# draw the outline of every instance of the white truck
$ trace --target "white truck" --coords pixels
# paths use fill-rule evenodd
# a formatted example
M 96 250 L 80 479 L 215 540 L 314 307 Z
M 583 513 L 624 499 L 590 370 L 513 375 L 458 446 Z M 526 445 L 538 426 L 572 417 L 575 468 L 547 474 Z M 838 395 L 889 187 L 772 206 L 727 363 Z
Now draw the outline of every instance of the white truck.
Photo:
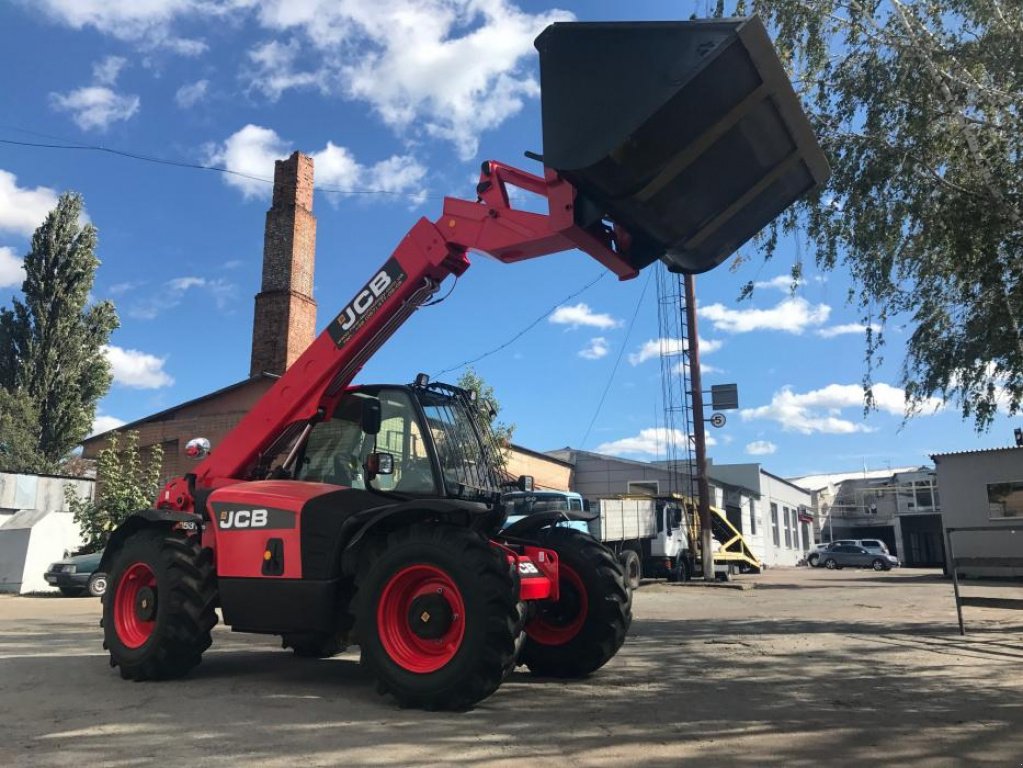
M 598 500 L 598 513 L 590 524 L 591 533 L 614 551 L 619 558 L 631 587 L 637 588 L 642 577 L 665 577 L 675 581 L 688 579 L 695 572 L 690 542 L 689 522 L 679 502 L 649 497 L 623 497 Z
M 699 531 L 698 520 L 693 505 L 685 506 L 680 499 L 641 496 L 625 496 L 597 501 L 598 511 L 590 523 L 590 532 L 616 553 L 624 569 L 630 586 L 637 588 L 642 577 L 665 577 L 673 581 L 684 581 L 702 572 L 698 551 Z M 711 507 L 714 544 L 714 569 L 716 577 L 725 579 L 735 570 L 759 572 L 761 564 L 755 557 L 740 532 L 735 529 L 720 510 Z
M 684 581 L 703 573 L 698 551 L 699 527 L 694 504 L 684 505 L 681 497 L 623 496 L 586 502 L 579 493 L 563 491 L 510 492 L 502 497 L 506 515 L 505 529 L 513 532 L 516 525 L 526 518 L 537 515 L 549 516 L 551 524 L 586 531 L 612 549 L 624 568 L 627 581 L 632 588 L 637 588 L 642 578 L 667 578 L 672 581 Z M 717 578 L 726 578 L 736 570 L 759 572 L 761 566 L 740 533 L 731 525 L 722 511 L 712 506 L 715 572 Z

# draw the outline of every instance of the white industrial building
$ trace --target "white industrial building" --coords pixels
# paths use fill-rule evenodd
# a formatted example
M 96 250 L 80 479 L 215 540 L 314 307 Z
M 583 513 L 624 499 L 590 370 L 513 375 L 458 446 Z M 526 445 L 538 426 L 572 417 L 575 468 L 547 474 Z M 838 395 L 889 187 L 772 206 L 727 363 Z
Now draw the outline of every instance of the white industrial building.
M 55 476 L 0 473 L 0 592 L 22 593 L 55 590 L 44 581 L 43 574 L 50 563 L 60 559 L 83 544 L 80 532 L 66 501 L 66 488 L 73 487 L 80 497 L 92 498 L 95 483 L 92 479 Z
M 796 565 L 814 543 L 814 524 L 811 495 L 809 491 L 767 471 L 758 463 L 726 464 L 711 463 L 708 468 L 709 478 L 726 487 L 724 508 L 730 521 L 744 536 L 756 556 L 768 567 Z
M 953 535 L 952 542 L 956 558 L 967 558 L 972 561 L 994 558 L 1023 560 L 1023 446 L 938 454 L 931 456 L 936 465 L 938 484 L 941 490 L 941 515 L 944 528 L 987 528 L 992 530 L 962 532 Z M 967 576 L 1023 576 L 1023 567 L 1003 566 L 982 566 L 975 563 L 959 568 L 960 574 Z

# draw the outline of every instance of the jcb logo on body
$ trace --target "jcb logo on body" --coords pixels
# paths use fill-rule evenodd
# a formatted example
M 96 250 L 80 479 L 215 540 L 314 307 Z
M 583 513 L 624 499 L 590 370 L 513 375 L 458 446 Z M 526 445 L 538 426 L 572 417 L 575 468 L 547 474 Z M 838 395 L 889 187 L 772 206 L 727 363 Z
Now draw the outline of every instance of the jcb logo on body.
M 220 528 L 225 529 L 262 528 L 267 526 L 269 517 L 267 508 L 252 509 L 224 510 L 220 512 L 219 518 Z
M 342 310 L 328 326 L 328 331 L 336 346 L 340 348 L 354 336 L 383 304 L 404 282 L 407 276 L 396 259 L 392 257 L 368 282 Z
M 392 280 L 385 270 L 381 270 L 371 279 L 367 285 L 355 298 L 350 304 L 346 306 L 338 316 L 339 326 L 342 331 L 347 331 L 373 306 L 375 302 L 391 284 Z

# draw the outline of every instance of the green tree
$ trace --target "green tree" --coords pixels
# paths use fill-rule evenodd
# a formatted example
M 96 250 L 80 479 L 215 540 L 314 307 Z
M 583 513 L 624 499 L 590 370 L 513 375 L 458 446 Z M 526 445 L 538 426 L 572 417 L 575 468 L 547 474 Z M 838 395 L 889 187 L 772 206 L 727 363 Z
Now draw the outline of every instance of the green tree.
M 497 419 L 501 409 L 500 404 L 496 398 L 493 387 L 485 382 L 472 367 L 468 367 L 455 384 L 460 388 L 477 393 L 477 402 L 484 403 L 488 406 L 482 409 L 483 414 L 500 445 L 506 447 L 510 444 L 515 428 L 514 424 L 505 424 Z
M 91 500 L 79 496 L 73 487 L 66 486 L 66 498 L 89 552 L 104 548 L 111 532 L 133 512 L 151 507 L 159 491 L 163 454 L 162 448 L 158 443 L 151 450 L 147 459 L 142 456 L 138 447 L 138 432 L 130 431 L 120 436 L 112 432 L 108 445 L 99 452 L 97 459 L 97 478 L 95 499 Z
M 37 453 L 50 465 L 59 462 L 89 433 L 97 401 L 110 389 L 111 373 L 102 349 L 119 322 L 113 304 L 106 301 L 87 306 L 99 260 L 95 257 L 96 229 L 90 224 L 79 224 L 84 202 L 79 194 L 65 193 L 32 237 L 30 250 L 24 260 L 26 278 L 22 286 L 24 300 L 14 299 L 11 309 L 0 308 L 0 387 L 10 392 L 21 391 L 30 399 L 38 419 Z
M 833 169 L 832 179 L 821 193 L 788 211 L 762 241 L 769 258 L 783 233 L 799 230 L 809 235 L 820 269 L 848 269 L 857 284 L 852 296 L 867 328 L 876 323 L 881 332 L 867 331 L 867 403 L 873 369 L 881 362 L 889 322 L 909 329 L 902 374 L 910 415 L 933 395 L 957 405 L 978 431 L 988 428 L 999 407 L 1010 415 L 1020 412 L 1023 395 L 1023 12 L 1019 0 L 819 0 L 718 0 L 717 14 L 757 12 L 766 22 L 810 114 Z
M 9 391 L 0 387 L 0 471 L 16 473 L 40 473 L 52 471 L 54 467 L 38 452 L 39 436 L 39 419 L 32 400 L 21 390 Z

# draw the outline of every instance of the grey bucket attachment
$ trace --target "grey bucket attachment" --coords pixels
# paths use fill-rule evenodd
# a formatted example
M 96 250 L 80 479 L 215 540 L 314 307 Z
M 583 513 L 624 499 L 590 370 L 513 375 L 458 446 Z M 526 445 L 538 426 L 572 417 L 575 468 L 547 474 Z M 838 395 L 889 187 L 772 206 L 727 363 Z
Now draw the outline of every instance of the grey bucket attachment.
M 544 164 L 570 181 L 579 192 L 575 209 L 576 223 L 587 229 L 609 219 L 629 233 L 632 243 L 625 256 L 639 269 L 659 258 L 676 272 L 701 273 L 717 266 L 792 203 L 828 180 L 829 167 L 762 22 L 753 18 L 679 22 L 559 23 L 549 26 L 535 41 L 541 65 Z

